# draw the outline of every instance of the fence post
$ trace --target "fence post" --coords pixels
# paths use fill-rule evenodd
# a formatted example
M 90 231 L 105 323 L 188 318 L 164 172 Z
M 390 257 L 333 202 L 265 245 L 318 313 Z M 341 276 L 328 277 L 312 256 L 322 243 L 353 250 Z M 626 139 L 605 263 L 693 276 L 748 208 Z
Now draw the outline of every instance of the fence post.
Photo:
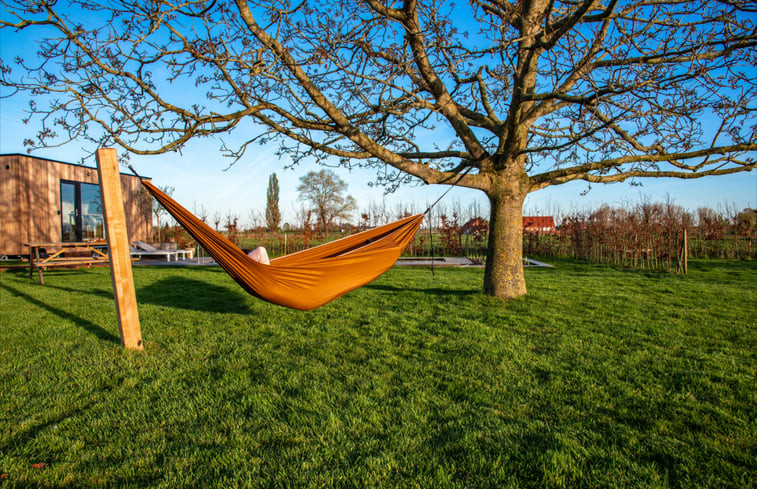
M 688 245 L 687 230 L 685 227 L 683 232 L 684 242 L 684 274 L 688 274 Z
M 142 350 L 142 341 L 132 272 L 125 213 L 123 205 L 122 192 L 116 150 L 111 148 L 98 149 L 96 156 L 101 194 L 104 210 L 107 241 L 109 252 L 111 274 L 122 345 L 126 348 L 131 349 Z

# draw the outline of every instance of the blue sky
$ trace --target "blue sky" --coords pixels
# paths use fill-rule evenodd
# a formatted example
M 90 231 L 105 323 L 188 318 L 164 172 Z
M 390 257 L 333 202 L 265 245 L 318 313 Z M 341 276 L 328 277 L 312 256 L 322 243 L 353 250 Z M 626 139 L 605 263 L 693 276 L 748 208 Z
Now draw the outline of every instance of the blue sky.
M 174 197 L 189 209 L 195 206 L 204 206 L 211 215 L 233 213 L 247 224 L 251 212 L 261 214 L 264 210 L 268 175 L 277 172 L 281 190 L 280 206 L 285 221 L 294 222 L 295 208 L 299 206 L 296 190 L 299 178 L 309 171 L 320 169 L 314 162 L 306 162 L 291 170 L 283 169 L 290 161 L 277 159 L 274 145 L 250 148 L 241 160 L 229 168 L 229 160 L 220 155 L 221 140 L 207 139 L 191 142 L 181 154 L 172 153 L 156 156 L 132 156 L 132 163 L 139 172 L 152 178 L 156 184 L 176 187 Z M 707 177 L 695 180 L 645 179 L 641 187 L 623 183 L 607 185 L 593 185 L 588 195 L 582 195 L 589 186 L 584 182 L 575 182 L 549 188 L 530 194 L 524 206 L 526 214 L 565 214 L 571 211 L 597 207 L 603 203 L 618 205 L 643 199 L 661 201 L 669 197 L 676 203 L 692 210 L 700 206 L 741 208 L 757 206 L 757 171 L 720 177 Z M 383 201 L 392 212 L 399 205 L 413 202 L 416 210 L 422 210 L 446 190 L 447 186 L 405 186 L 392 194 L 384 195 L 383 189 L 369 186 L 374 177 L 374 170 L 348 170 L 335 167 L 335 172 L 349 184 L 349 193 L 356 198 L 360 211 L 373 203 L 379 204 Z M 22 141 L 36 132 L 38 124 L 34 119 L 28 126 L 22 123 L 29 100 L 24 93 L 0 101 L 0 153 L 26 153 Z M 27 36 L 0 29 L 0 59 L 9 64 L 16 55 L 34 56 L 34 41 Z M 74 142 L 61 147 L 34 151 L 35 155 L 76 163 L 95 148 Z M 443 199 L 449 206 L 457 200 L 464 209 L 476 200 L 485 212 L 489 205 L 484 195 L 474 190 L 455 188 Z M 241 141 L 241 134 L 232 134 L 227 141 L 230 145 Z M 94 165 L 94 161 L 89 159 L 85 164 Z M 8 89 L 1 89 L 4 96 Z

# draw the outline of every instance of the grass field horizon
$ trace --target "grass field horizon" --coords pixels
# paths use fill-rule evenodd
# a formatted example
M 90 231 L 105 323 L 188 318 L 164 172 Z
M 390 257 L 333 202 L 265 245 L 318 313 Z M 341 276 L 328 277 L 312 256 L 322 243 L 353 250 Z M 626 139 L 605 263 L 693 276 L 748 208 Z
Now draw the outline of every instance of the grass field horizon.
M 481 294 L 481 269 L 392 269 L 378 280 L 312 312 L 292 311 L 249 297 L 218 267 L 137 267 L 134 271 L 145 352 L 137 353 L 121 349 L 108 269 L 48 271 L 42 287 L 22 269 L 0 274 L 0 487 L 590 487 L 754 487 L 757 464 L 757 306 L 754 301 L 757 261 L 692 261 L 687 277 L 551 259 L 556 269 L 526 269 L 528 296 L 503 302 Z

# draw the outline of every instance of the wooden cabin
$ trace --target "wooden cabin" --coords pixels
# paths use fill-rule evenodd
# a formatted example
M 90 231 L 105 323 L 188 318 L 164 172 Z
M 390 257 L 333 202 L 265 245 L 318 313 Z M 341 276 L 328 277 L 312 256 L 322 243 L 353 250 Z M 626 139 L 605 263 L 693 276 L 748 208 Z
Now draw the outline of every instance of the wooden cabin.
M 88 241 L 104 238 L 104 220 L 97 168 L 21 154 L 2 154 L 0 158 L 0 256 L 29 255 L 29 250 L 23 243 Z M 151 199 L 147 198 L 137 177 L 121 173 L 121 180 L 129 241 L 141 240 L 150 241 L 152 233 Z

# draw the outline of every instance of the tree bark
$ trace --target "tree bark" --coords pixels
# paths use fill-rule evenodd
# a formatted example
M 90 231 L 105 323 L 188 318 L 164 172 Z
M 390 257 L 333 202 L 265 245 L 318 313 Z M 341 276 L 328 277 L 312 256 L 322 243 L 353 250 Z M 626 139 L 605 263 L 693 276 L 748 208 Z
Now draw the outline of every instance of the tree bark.
M 484 292 L 489 295 L 500 298 L 513 298 L 523 296 L 527 292 L 523 269 L 522 254 L 523 239 L 522 208 L 526 193 L 496 191 L 488 193 L 491 208 L 489 237 L 484 279 Z

